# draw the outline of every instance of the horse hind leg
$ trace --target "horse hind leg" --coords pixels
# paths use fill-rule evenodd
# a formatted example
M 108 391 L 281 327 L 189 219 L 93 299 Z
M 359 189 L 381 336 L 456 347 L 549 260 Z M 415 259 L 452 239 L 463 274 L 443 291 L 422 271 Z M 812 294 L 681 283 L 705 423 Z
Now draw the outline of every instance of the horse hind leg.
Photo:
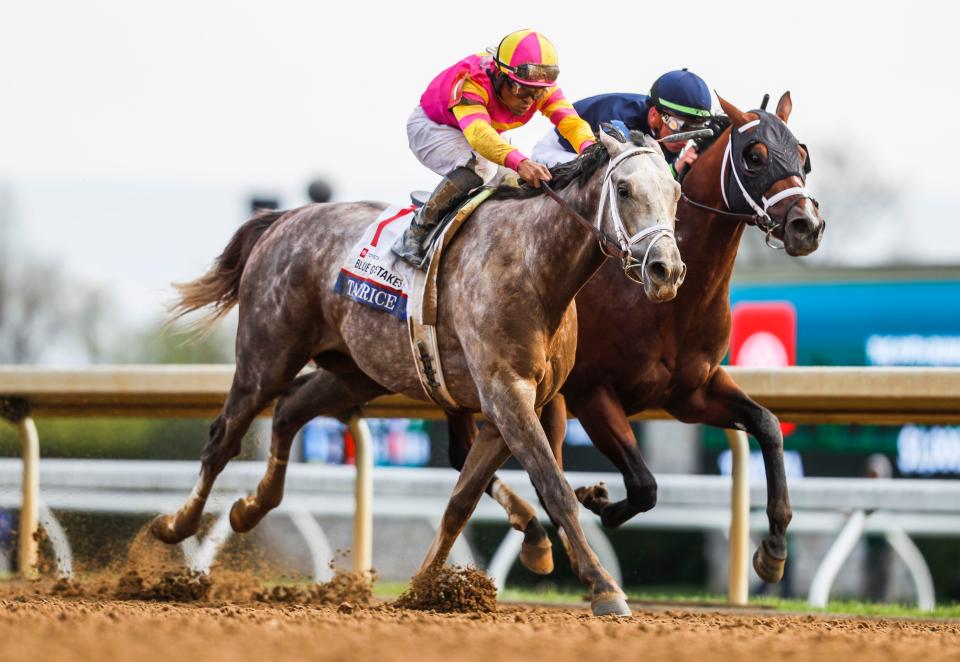
M 271 510 L 279 505 L 283 496 L 285 477 L 291 444 L 297 432 L 312 418 L 322 415 L 342 415 L 386 391 L 359 371 L 351 374 L 339 375 L 321 368 L 314 372 L 297 378 L 291 388 L 278 401 L 274 411 L 271 448 L 267 469 L 254 494 L 237 500 L 230 510 L 230 523 L 235 532 L 249 532 Z
M 508 484 L 495 474 L 484 491 L 501 505 L 507 514 L 511 527 L 523 533 L 524 537 L 519 557 L 522 564 L 536 574 L 547 575 L 553 571 L 554 567 L 551 543 L 546 531 L 540 522 L 533 506 L 514 492 Z M 458 471 L 462 471 L 468 454 L 477 437 L 478 429 L 471 412 L 448 414 L 449 443 L 448 454 L 450 465 Z
M 540 421 L 548 440 L 549 445 L 558 467 L 563 471 L 563 456 L 562 451 L 567 429 L 567 409 L 565 396 L 558 394 L 542 408 L 540 415 Z M 565 530 L 550 512 L 541 493 L 537 491 L 538 499 L 554 526 L 575 575 L 579 576 L 576 558 L 569 538 Z
M 510 453 L 497 428 L 489 423 L 482 429 L 465 459 L 456 485 L 447 505 L 435 538 L 419 570 L 418 575 L 441 568 L 446 561 L 453 545 L 478 503 L 495 472 L 509 458 Z
M 225 405 L 210 427 L 210 433 L 202 455 L 200 476 L 186 502 L 175 514 L 158 516 L 151 524 L 151 531 L 156 538 L 168 544 L 175 544 L 195 534 L 199 528 L 203 510 L 216 478 L 230 459 L 239 454 L 243 437 L 256 416 L 293 381 L 297 373 L 310 358 L 308 348 L 301 341 L 295 328 L 273 319 L 251 319 L 245 326 L 242 322 L 238 334 L 237 367 Z M 269 356 L 264 349 L 282 341 L 288 341 L 286 350 Z M 266 337 L 264 329 L 269 329 L 271 335 Z
M 157 516 L 149 528 L 156 538 L 167 544 L 175 544 L 195 534 L 199 528 L 203 510 L 216 478 L 230 459 L 239 453 L 243 436 L 256 416 L 275 395 L 277 389 L 253 388 L 249 382 L 241 377 L 238 371 L 223 409 L 211 425 L 208 439 L 202 457 L 200 475 L 190 495 L 184 505 L 175 514 Z

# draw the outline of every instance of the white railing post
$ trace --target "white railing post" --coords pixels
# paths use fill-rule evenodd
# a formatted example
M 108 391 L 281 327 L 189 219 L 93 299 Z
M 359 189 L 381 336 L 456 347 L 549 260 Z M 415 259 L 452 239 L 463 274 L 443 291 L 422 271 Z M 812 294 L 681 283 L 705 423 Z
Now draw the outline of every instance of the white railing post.
M 39 440 L 36 426 L 31 416 L 24 416 L 17 422 L 22 449 L 23 472 L 22 477 L 22 501 L 19 531 L 19 570 L 22 577 L 31 577 L 36 576 L 39 545 L 36 536 L 39 526 Z
M 902 528 L 890 525 L 885 532 L 886 540 L 905 563 L 913 579 L 916 590 L 918 609 L 925 611 L 933 611 L 935 607 L 935 591 L 931 572 L 921 552 Z
M 811 607 L 822 608 L 826 607 L 832 585 L 843 564 L 850 555 L 860 538 L 866 525 L 867 516 L 864 511 L 859 509 L 852 512 L 815 573 L 811 583 L 808 599 L 808 603 Z
M 732 479 L 731 496 L 731 515 L 729 535 L 729 555 L 728 600 L 733 605 L 745 605 L 748 601 L 749 552 L 750 482 L 749 467 L 749 442 L 746 432 L 734 430 L 725 430 L 732 453 L 731 475 Z
M 354 571 L 369 571 L 372 567 L 372 538 L 373 520 L 372 511 L 373 491 L 372 474 L 373 470 L 372 443 L 369 427 L 364 419 L 354 414 L 347 423 L 355 444 L 355 464 L 356 468 L 353 567 Z

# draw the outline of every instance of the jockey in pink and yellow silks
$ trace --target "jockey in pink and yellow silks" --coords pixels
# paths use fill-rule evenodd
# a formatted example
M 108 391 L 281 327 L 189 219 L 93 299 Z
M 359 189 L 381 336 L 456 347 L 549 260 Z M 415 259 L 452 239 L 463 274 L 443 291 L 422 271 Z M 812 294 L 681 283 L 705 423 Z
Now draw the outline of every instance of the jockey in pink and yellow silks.
M 526 124 L 538 111 L 548 118 L 579 153 L 595 142 L 594 135 L 589 125 L 581 119 L 556 83 L 559 70 L 556 50 L 551 42 L 533 30 L 520 30 L 505 37 L 494 52 L 469 56 L 440 73 L 429 85 L 408 120 L 407 130 L 410 147 L 420 162 L 444 178 L 415 218 L 394 251 L 406 261 L 419 266 L 423 259 L 423 242 L 430 230 L 474 189 L 492 180 L 504 168 L 516 171 L 519 176 L 535 187 L 550 179 L 549 169 L 525 155 L 501 136 L 503 132 Z

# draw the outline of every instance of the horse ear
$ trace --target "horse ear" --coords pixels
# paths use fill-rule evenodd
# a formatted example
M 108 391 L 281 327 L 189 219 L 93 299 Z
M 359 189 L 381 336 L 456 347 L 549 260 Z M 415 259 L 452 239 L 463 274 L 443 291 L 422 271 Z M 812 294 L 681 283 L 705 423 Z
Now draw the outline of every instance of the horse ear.
M 781 97 L 777 104 L 776 115 L 785 123 L 787 122 L 792 110 L 792 102 L 790 92 L 786 91 Z
M 744 113 L 728 102 L 717 93 L 715 92 L 721 106 L 726 115 L 730 118 L 734 128 L 738 128 L 746 123 L 747 119 L 744 117 Z
M 598 137 L 601 143 L 606 149 L 610 157 L 612 158 L 621 152 L 626 145 L 615 138 L 608 135 L 605 131 L 601 130 L 598 133 Z

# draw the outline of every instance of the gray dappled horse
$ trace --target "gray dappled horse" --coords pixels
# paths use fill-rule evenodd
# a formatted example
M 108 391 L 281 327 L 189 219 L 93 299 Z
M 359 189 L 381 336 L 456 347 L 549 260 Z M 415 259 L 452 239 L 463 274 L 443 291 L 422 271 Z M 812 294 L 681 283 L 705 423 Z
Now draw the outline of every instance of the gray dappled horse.
M 439 278 L 438 337 L 448 392 L 467 410 L 482 412 L 491 423 L 484 427 L 466 461 L 421 572 L 441 566 L 495 471 L 512 453 L 525 468 L 558 524 L 566 531 L 582 582 L 590 587 L 594 614 L 629 614 L 622 591 L 588 547 L 578 522 L 578 502 L 553 456 L 537 413 L 557 392 L 574 364 L 577 329 L 574 296 L 602 265 L 611 246 L 620 246 L 624 270 L 633 281 L 642 282 L 649 300 L 664 301 L 674 297 L 686 271 L 672 236 L 679 190 L 656 143 L 636 148 L 601 133 L 600 143 L 577 160 L 554 169 L 554 183 L 565 207 L 534 189 L 502 189 L 479 208 L 446 250 Z M 234 503 L 229 520 L 236 531 L 248 531 L 281 500 L 290 444 L 297 430 L 316 415 L 343 416 L 382 393 L 399 393 L 426 401 L 413 359 L 406 323 L 335 294 L 332 287 L 347 252 L 385 205 L 360 202 L 312 205 L 288 212 L 259 214 L 239 229 L 207 275 L 180 287 L 179 314 L 211 306 L 208 325 L 239 303 L 235 377 L 224 407 L 211 426 L 196 487 L 180 511 L 155 518 L 150 530 L 162 541 L 174 544 L 195 533 L 215 478 L 240 449 L 241 439 L 256 415 L 277 397 L 268 466 L 255 494 Z M 573 216 L 595 216 L 599 230 L 579 227 Z M 319 369 L 297 376 L 312 359 Z

